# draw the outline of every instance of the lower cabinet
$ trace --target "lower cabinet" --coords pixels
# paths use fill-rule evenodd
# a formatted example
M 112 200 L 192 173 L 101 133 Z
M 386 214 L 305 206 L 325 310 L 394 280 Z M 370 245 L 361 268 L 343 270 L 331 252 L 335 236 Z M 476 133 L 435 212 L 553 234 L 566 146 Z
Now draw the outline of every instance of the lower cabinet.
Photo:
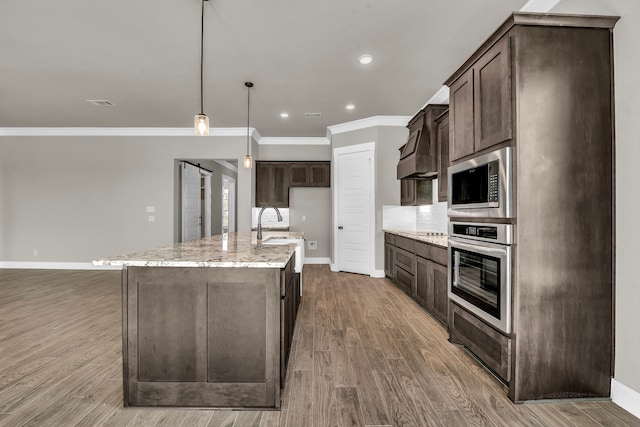
M 483 361 L 485 365 L 495 372 L 498 376 L 508 383 L 511 381 L 511 362 L 510 364 L 512 340 L 505 336 L 454 303 L 451 303 L 450 308 L 449 322 L 450 342 L 457 344 L 461 344 L 466 347 Z
M 296 318 L 300 301 L 300 273 L 289 272 L 289 264 L 283 273 L 287 276 L 284 294 L 281 298 L 281 341 L 280 380 L 280 386 L 284 389 L 284 385 L 292 342 Z M 296 261 L 290 261 L 291 267 Z
M 385 275 L 391 279 L 397 287 L 409 295 L 419 304 L 445 325 L 448 323 L 449 309 L 448 286 L 447 249 L 439 247 L 418 241 L 413 241 L 404 237 L 396 236 L 385 232 Z

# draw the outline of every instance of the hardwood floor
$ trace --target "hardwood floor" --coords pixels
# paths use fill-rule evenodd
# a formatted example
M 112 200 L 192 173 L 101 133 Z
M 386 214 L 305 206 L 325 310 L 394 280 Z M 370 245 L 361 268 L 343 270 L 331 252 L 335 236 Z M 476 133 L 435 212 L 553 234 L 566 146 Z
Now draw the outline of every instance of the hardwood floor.
M 327 265 L 306 265 L 304 272 L 304 295 L 296 329 L 281 411 L 245 411 L 149 408 L 122 408 L 120 271 L 0 270 L 0 426 L 290 426 L 381 426 L 640 426 L 640 420 L 609 401 L 568 402 L 515 405 L 508 400 L 501 384 L 488 373 L 463 349 L 448 342 L 446 329 L 386 280 L 345 273 L 331 273 Z

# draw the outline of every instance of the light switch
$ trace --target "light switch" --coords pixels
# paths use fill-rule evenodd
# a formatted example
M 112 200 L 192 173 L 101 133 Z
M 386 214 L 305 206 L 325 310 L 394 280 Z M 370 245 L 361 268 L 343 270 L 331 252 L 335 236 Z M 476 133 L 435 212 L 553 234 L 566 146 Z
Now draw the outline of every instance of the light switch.
M 306 215 L 303 215 L 302 217 L 302 221 L 306 221 L 307 219 Z
M 154 213 L 155 211 L 155 207 L 153 206 L 147 206 L 146 208 L 146 212 L 149 213 Z

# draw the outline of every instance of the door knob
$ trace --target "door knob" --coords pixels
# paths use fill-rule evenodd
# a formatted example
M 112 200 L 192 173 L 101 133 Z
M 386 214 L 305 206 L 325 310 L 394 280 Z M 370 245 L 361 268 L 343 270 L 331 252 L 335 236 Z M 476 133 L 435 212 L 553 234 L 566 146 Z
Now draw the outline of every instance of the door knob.
M 343 228 L 343 226 L 338 226 L 338 229 L 342 230 Z

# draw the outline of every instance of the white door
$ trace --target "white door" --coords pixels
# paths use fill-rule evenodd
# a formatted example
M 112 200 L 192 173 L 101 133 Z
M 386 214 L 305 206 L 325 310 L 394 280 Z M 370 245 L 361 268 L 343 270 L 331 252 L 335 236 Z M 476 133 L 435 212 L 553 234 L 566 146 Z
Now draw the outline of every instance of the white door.
M 199 168 L 187 163 L 181 162 L 181 202 L 182 228 L 181 241 L 184 242 L 197 239 L 201 237 L 202 226 L 201 221 L 202 212 L 201 197 L 201 177 Z
M 212 175 L 210 172 L 201 170 L 201 181 L 204 185 L 202 189 L 203 195 L 201 191 L 201 201 L 203 201 L 203 205 L 201 208 L 201 215 L 204 220 L 202 221 L 203 225 L 202 233 L 202 237 L 207 237 L 211 236 L 211 217 L 212 219 L 211 210 L 212 203 L 211 196 L 211 187 Z
M 337 270 L 370 275 L 372 273 L 373 237 L 372 228 L 374 211 L 373 196 L 375 187 L 373 169 L 373 144 L 362 144 L 355 146 L 339 148 L 334 150 L 334 160 L 336 168 L 336 186 L 337 190 L 335 196 L 337 208 L 335 226 L 337 249 Z
M 235 192 L 235 179 L 223 174 L 222 177 L 222 232 L 232 232 L 236 231 L 235 226 L 235 207 L 236 203 Z

